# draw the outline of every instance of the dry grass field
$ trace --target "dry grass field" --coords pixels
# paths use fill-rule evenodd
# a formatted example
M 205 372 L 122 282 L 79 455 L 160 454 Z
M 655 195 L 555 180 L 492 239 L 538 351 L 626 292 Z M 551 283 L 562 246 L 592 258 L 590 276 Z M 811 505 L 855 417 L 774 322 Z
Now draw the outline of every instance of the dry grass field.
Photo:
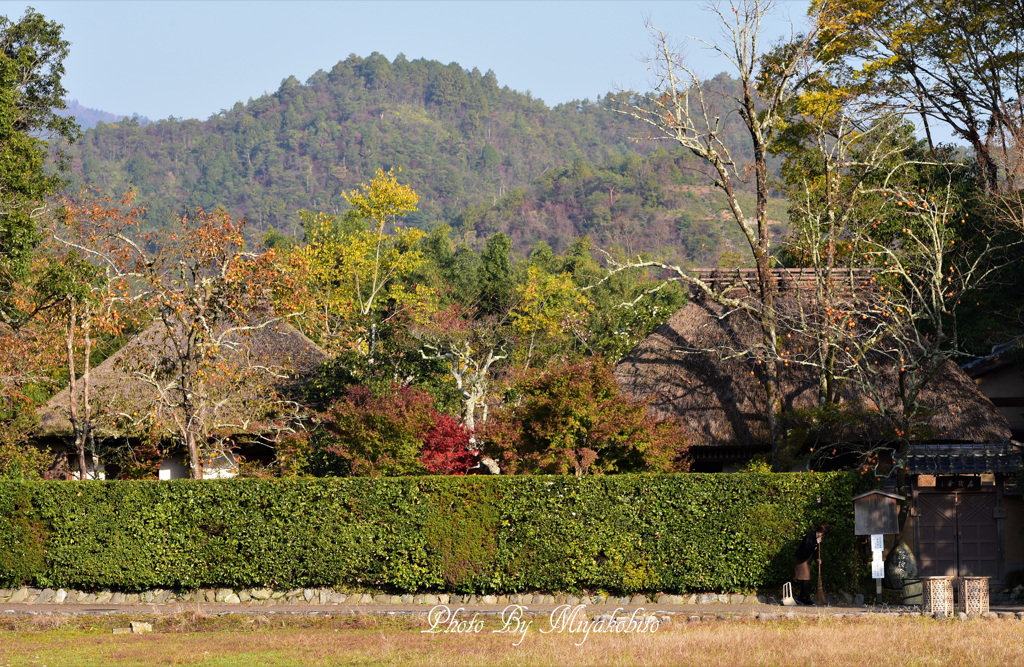
M 9 617 L 0 619 L 0 665 L 121 665 L 148 664 L 261 665 L 705 665 L 1024 665 L 1024 621 L 940 621 L 919 618 L 809 619 L 799 621 L 678 623 L 651 634 L 590 635 L 580 646 L 580 634 L 527 632 L 518 647 L 512 645 L 519 637 L 490 632 L 501 624 L 490 618 L 478 634 L 422 634 L 425 625 L 417 620 L 358 617 L 201 617 L 193 614 L 140 619 L 154 622 L 153 634 L 115 635 L 111 631 L 141 617 Z

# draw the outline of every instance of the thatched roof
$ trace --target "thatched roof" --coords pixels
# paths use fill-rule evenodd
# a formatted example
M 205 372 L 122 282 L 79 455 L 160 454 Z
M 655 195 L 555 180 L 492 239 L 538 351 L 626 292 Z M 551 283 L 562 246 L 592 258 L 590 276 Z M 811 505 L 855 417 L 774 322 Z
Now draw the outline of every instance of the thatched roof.
M 763 369 L 752 357 L 738 354 L 757 346 L 761 338 L 760 326 L 748 314 L 723 307 L 693 290 L 689 302 L 615 366 L 615 374 L 624 391 L 649 403 L 651 413 L 660 418 L 677 418 L 683 425 L 692 446 L 769 445 L 766 402 L 761 376 Z M 946 362 L 923 390 L 920 402 L 934 409 L 928 418 L 929 442 L 995 443 L 1008 440 L 1011 434 L 1005 419 L 953 362 Z M 781 383 L 785 411 L 813 409 L 818 401 L 818 380 L 814 369 L 795 363 L 784 366 Z M 783 270 L 775 273 L 778 284 L 776 303 L 779 310 L 793 316 L 809 307 L 807 274 Z M 882 369 L 875 384 L 880 390 L 879 401 L 897 407 L 896 369 Z M 844 403 L 860 406 L 868 414 L 877 407 L 871 397 L 851 383 L 843 395 Z M 866 424 L 857 435 L 858 441 L 883 438 L 880 424 Z M 793 330 L 779 332 L 789 349 L 808 343 Z M 854 278 L 844 293 L 847 298 L 866 280 L 863 275 Z M 741 299 L 750 298 L 745 288 L 737 287 L 728 294 Z M 705 275 L 723 285 L 730 277 Z M 713 350 L 729 350 L 728 356 Z
M 229 336 L 230 345 L 222 348 L 226 370 L 220 375 L 233 381 L 244 380 L 237 387 L 225 386 L 216 387 L 220 397 L 214 414 L 204 415 L 211 423 L 237 425 L 237 432 L 256 433 L 263 429 L 258 416 L 254 416 L 254 406 L 272 392 L 285 399 L 297 399 L 300 386 L 314 376 L 318 368 L 329 356 L 307 337 L 287 322 L 281 321 L 268 326 Z M 145 370 L 173 364 L 168 331 L 161 321 L 157 320 L 91 372 L 91 396 L 92 414 L 103 432 L 118 433 L 116 415 L 146 415 L 154 412 L 156 392 L 152 384 L 143 378 Z M 37 435 L 43 437 L 64 437 L 73 434 L 69 416 L 69 388 L 65 388 L 38 411 L 40 426 Z

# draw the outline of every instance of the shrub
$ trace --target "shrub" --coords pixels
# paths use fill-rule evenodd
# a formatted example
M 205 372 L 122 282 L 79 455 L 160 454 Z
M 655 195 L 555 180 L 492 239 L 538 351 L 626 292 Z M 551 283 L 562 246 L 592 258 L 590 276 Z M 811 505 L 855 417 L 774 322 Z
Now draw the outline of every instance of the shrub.
M 311 442 L 308 433 L 304 432 L 284 435 L 274 443 L 274 466 L 276 474 L 282 477 L 295 477 L 300 476 L 307 472 L 310 465 Z
M 432 424 L 431 406 L 432 400 L 425 393 L 409 388 L 394 388 L 380 396 L 375 396 L 369 388 L 357 385 L 349 387 L 344 397 L 336 402 L 328 411 L 324 426 L 335 440 L 325 450 L 347 460 L 353 475 L 374 475 L 395 476 L 424 473 L 425 469 L 419 459 L 423 436 Z
M 619 387 L 609 367 L 599 360 L 555 364 L 545 370 L 531 370 L 516 380 L 512 388 L 517 400 L 495 414 L 484 428 L 485 451 L 502 464 L 503 471 L 513 474 L 532 473 L 575 474 L 594 473 L 686 471 L 685 449 L 679 427 L 672 421 L 656 421 L 647 412 L 645 404 L 633 401 L 619 393 Z
M 46 476 L 49 468 L 55 464 L 55 457 L 48 450 L 37 447 L 31 441 L 30 435 L 38 428 L 38 419 L 35 413 L 36 408 L 45 400 L 45 396 L 26 395 L 15 389 L 4 387 L 3 400 L 0 404 L 0 478 L 15 479 L 38 479 Z
M 0 496 L 0 582 L 6 581 L 18 583 L 30 581 L 46 570 L 45 547 L 48 536 L 44 525 L 33 506 L 33 486 L 24 483 L 8 482 Z
M 54 456 L 47 450 L 26 442 L 0 442 L 0 478 L 15 479 L 38 479 L 45 476 L 49 467 L 54 464 Z
M 398 476 L 430 473 L 441 474 L 465 474 L 476 462 L 479 455 L 469 450 L 469 434 L 458 422 L 434 409 L 433 398 L 421 389 L 393 386 L 380 397 L 364 386 L 349 387 L 346 395 L 329 409 L 323 422 L 328 438 L 322 438 L 321 450 L 344 460 L 333 464 L 328 460 L 320 461 L 319 470 L 345 471 L 355 476 Z
M 823 544 L 827 590 L 850 590 L 858 578 L 851 498 L 862 489 L 863 476 L 849 473 L 735 474 L 441 477 L 50 482 L 0 482 L 0 586 L 31 584 L 36 586 L 121 589 L 272 586 L 282 588 L 326 586 L 410 591 L 438 589 L 479 593 L 535 590 L 678 591 L 745 591 L 791 579 L 793 558 L 800 537 L 813 523 L 827 521 L 832 529 Z
M 419 460 L 430 473 L 445 475 L 464 475 L 479 463 L 479 452 L 470 450 L 470 434 L 464 425 L 448 415 L 437 414 L 433 425 L 424 435 L 424 442 Z

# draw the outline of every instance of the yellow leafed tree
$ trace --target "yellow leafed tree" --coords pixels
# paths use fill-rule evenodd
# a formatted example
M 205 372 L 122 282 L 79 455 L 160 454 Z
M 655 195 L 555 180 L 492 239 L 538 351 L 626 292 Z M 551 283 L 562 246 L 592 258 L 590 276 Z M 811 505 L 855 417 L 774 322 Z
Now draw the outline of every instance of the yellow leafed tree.
M 310 334 L 331 354 L 349 350 L 372 355 L 380 323 L 431 301 L 433 296 L 425 287 L 407 285 L 405 279 L 424 262 L 423 254 L 414 247 L 424 232 L 400 226 L 400 220 L 408 213 L 416 210 L 418 197 L 411 187 L 398 183 L 395 169 L 385 172 L 379 169 L 370 183 L 344 195 L 353 210 L 341 217 L 320 213 L 302 213 L 307 245 L 297 252 L 307 291 L 306 324 Z
M 516 352 L 517 360 L 528 368 L 535 354 L 550 355 L 566 351 L 575 339 L 585 344 L 589 324 L 588 319 L 592 304 L 573 283 L 569 273 L 552 274 L 532 266 L 528 268 L 527 281 L 517 289 L 519 302 L 512 315 L 513 327 L 520 343 Z

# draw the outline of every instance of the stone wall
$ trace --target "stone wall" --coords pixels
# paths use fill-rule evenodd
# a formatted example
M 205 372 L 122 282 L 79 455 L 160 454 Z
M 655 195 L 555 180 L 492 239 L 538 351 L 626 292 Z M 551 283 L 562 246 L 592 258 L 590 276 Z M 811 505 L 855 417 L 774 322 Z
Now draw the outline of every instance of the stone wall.
M 776 602 L 765 595 L 721 594 L 710 593 L 679 595 L 657 594 L 619 597 L 600 595 L 574 595 L 536 593 L 504 595 L 469 595 L 433 593 L 394 595 L 381 592 L 341 592 L 327 588 L 280 590 L 265 588 L 230 589 L 226 588 L 179 591 L 157 589 L 140 592 L 126 592 L 103 590 L 93 592 L 75 590 L 21 587 L 14 589 L 0 589 L 0 602 L 39 604 L 163 604 L 196 602 L 200 603 L 245 604 L 256 606 L 297 605 L 353 605 L 384 604 L 401 605 L 472 604 L 504 605 L 509 604 L 527 604 L 644 605 L 652 602 L 665 605 L 724 604 L 748 604 Z

